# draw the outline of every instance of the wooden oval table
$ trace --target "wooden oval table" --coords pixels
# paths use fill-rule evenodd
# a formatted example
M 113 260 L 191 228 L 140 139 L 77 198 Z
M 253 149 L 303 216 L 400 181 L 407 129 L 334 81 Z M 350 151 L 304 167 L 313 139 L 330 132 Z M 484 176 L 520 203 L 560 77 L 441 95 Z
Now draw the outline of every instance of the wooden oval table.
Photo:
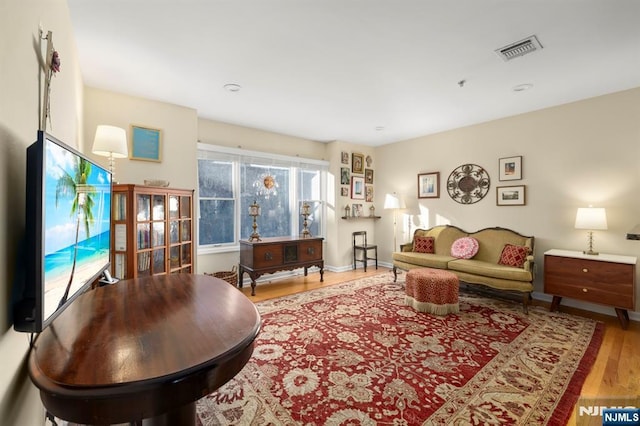
M 237 289 L 220 279 L 203 275 L 174 274 L 121 281 L 116 284 L 97 288 L 81 295 L 36 338 L 29 359 L 29 375 L 39 389 L 43 404 L 50 413 L 67 421 L 85 424 L 108 424 L 130 422 L 150 424 L 194 425 L 196 418 L 195 407 L 196 401 L 224 384 L 241 370 L 252 354 L 254 341 L 260 330 L 260 316 L 253 303 Z

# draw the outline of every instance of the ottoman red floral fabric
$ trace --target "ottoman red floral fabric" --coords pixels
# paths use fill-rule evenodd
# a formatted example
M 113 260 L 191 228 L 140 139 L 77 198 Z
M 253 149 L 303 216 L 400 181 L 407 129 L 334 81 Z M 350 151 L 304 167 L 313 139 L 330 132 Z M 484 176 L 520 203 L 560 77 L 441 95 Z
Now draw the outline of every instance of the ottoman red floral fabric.
M 420 268 L 407 271 L 405 291 L 406 295 L 405 300 L 406 304 L 421 312 L 426 312 L 438 315 L 443 315 L 459 312 L 459 305 L 458 301 L 459 291 L 459 280 L 455 274 L 451 272 L 443 270 L 428 268 Z

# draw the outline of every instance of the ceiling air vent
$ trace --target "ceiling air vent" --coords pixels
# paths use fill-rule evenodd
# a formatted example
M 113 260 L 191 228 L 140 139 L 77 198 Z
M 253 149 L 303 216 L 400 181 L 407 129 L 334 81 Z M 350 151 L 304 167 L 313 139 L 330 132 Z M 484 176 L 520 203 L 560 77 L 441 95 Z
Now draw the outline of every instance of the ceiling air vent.
M 508 61 L 517 57 L 532 53 L 539 49 L 543 48 L 538 40 L 535 35 L 533 35 L 522 40 L 516 42 L 495 50 L 495 51 L 504 61 Z

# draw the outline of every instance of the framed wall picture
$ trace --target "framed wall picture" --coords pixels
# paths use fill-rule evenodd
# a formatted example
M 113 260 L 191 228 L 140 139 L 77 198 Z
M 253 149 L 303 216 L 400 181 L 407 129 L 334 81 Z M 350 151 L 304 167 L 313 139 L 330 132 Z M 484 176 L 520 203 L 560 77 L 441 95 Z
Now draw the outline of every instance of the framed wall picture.
M 439 172 L 433 172 L 427 173 L 418 174 L 418 198 L 439 198 Z
M 139 160 L 161 162 L 161 131 L 162 130 L 133 125 L 131 127 L 131 140 L 130 159 Z
M 373 176 L 374 172 L 373 169 L 368 169 L 367 167 L 364 171 L 365 179 L 365 183 L 368 184 L 373 184 Z
M 373 202 L 373 199 L 374 189 L 373 185 L 366 185 L 365 183 L 365 201 L 368 202 Z
M 513 157 L 499 158 L 499 181 L 519 180 L 522 179 L 522 156 L 515 156 Z
M 352 173 L 363 174 L 364 170 L 364 155 L 359 153 L 352 153 Z
M 341 163 L 344 164 L 348 164 L 349 162 L 349 156 L 348 152 L 342 151 L 341 154 Z
M 347 187 L 341 187 L 341 196 L 346 197 L 350 196 L 349 195 L 349 188 Z
M 504 186 L 496 188 L 497 194 L 497 202 L 496 200 L 498 206 L 521 206 L 526 204 L 526 185 L 520 185 L 518 186 Z
M 364 177 L 352 176 L 351 179 L 351 199 L 365 199 Z
M 363 215 L 363 205 L 361 204 L 355 204 L 355 202 L 352 206 L 352 216 L 355 217 L 362 217 Z
M 341 184 L 348 185 L 349 185 L 350 181 L 350 171 L 348 167 L 341 167 Z

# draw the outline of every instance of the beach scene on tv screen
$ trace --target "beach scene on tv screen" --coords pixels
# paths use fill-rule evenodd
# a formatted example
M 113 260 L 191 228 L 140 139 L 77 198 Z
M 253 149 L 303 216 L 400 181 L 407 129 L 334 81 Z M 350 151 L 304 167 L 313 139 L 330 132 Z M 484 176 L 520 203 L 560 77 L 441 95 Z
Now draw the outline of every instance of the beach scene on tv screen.
M 77 292 L 109 262 L 111 193 L 110 176 L 108 172 L 54 143 L 47 140 L 45 157 L 44 208 L 45 227 L 44 246 L 44 321 L 60 306 Z

